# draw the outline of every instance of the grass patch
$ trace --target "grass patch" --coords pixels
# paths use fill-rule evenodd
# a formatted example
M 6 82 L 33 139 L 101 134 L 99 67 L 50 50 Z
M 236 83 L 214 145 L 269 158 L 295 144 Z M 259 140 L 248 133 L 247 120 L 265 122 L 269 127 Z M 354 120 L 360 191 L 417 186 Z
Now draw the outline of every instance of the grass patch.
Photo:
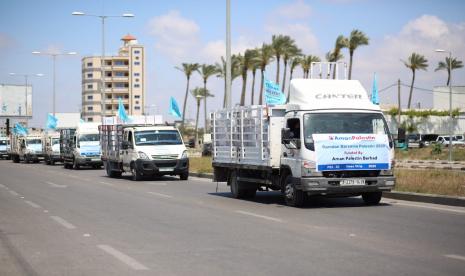
M 422 193 L 444 195 L 465 197 L 465 173 L 460 171 L 436 170 L 419 170 L 399 169 L 395 169 L 395 174 L 397 182 L 395 189 L 397 191 Z
M 433 146 L 422 148 L 412 148 L 407 151 L 405 151 L 398 149 L 395 150 L 395 158 L 403 160 L 448 160 L 449 152 L 448 147 L 443 147 L 441 154 L 432 154 Z M 465 161 L 465 147 L 453 147 L 453 161 Z
M 210 157 L 190 157 L 189 160 L 189 171 L 193 172 L 202 173 L 211 173 L 213 172 L 212 165 L 212 158 Z

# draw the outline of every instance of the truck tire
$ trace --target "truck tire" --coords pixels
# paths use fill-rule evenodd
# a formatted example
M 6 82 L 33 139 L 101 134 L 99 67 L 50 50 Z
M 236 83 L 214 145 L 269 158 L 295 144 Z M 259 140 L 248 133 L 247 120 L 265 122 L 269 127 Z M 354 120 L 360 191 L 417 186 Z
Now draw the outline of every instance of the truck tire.
M 371 192 L 369 193 L 364 193 L 362 194 L 362 198 L 365 204 L 368 205 L 372 206 L 373 205 L 378 205 L 382 197 L 382 192 Z
M 15 156 L 12 156 L 13 163 L 19 163 L 19 161 L 20 161 L 18 156 L 14 155 Z
M 285 201 L 288 206 L 296 207 L 300 207 L 303 206 L 306 200 L 307 196 L 307 194 L 301 190 L 296 189 L 295 185 L 292 180 L 292 175 L 287 175 L 284 181 L 285 181 L 284 190 L 284 195 Z
M 131 164 L 131 168 L 132 180 L 134 181 L 138 181 L 142 180 L 143 177 L 141 173 L 136 169 L 136 167 L 134 163 Z
M 188 180 L 189 173 L 187 172 L 183 173 L 181 173 L 180 176 L 180 180 Z
M 237 173 L 234 169 L 234 171 L 232 171 L 229 178 L 228 179 L 228 183 L 230 186 L 232 197 L 238 199 L 248 198 L 248 192 L 249 190 L 243 188 L 240 181 L 237 180 Z
M 121 177 L 122 173 L 123 172 L 119 171 L 112 170 L 109 162 L 106 162 L 104 166 L 108 177 L 113 178 L 117 178 Z

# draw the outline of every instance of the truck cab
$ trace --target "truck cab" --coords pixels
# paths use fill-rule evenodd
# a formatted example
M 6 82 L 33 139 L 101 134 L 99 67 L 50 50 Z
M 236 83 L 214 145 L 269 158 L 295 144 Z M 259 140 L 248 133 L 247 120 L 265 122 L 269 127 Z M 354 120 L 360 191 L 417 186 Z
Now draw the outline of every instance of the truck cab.
M 62 159 L 60 153 L 60 134 L 59 132 L 51 131 L 52 132 L 48 132 L 44 133 L 43 141 L 44 151 L 44 160 L 45 164 L 50 165 L 54 165 L 56 161 L 57 162 L 62 162 Z
M 98 129 L 99 123 L 92 123 L 84 122 L 79 124 L 76 129 L 62 129 L 60 139 L 60 149 L 63 159 L 64 167 L 78 169 L 85 166 L 96 168 L 101 168 L 103 164 L 101 159 L 100 142 L 99 131 Z
M 10 141 L 8 137 L 1 136 L 0 139 L 0 159 L 9 159 L 10 157 L 9 153 L 10 149 Z

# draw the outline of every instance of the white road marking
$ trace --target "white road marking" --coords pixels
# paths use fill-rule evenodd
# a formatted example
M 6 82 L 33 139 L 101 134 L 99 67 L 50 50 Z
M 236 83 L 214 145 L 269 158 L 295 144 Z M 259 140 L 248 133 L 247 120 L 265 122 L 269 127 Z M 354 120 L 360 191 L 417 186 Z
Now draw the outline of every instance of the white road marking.
M 58 184 L 48 181 L 46 181 L 46 183 L 53 187 L 58 188 L 65 188 L 68 186 L 66 185 Z
M 147 182 L 146 184 L 150 185 L 159 186 L 165 186 L 168 184 L 164 182 Z
M 249 212 L 238 210 L 235 211 L 235 212 L 246 215 L 251 216 L 268 220 L 278 222 L 284 222 L 281 219 L 267 216 L 262 215 Z
M 444 255 L 445 257 L 459 260 L 464 261 L 465 261 L 465 256 L 458 255 L 452 254 L 447 254 L 449 255 Z
M 160 193 L 152 192 L 147 192 L 150 194 L 162 197 L 168 198 L 172 198 L 173 196 L 168 195 Z
M 97 246 L 97 247 L 116 258 L 117 259 L 130 267 L 135 270 L 149 270 L 148 268 L 131 257 L 119 251 L 108 245 L 104 245 L 102 244 Z
M 111 183 L 109 183 L 101 181 L 99 183 L 109 186 L 115 186 Z
M 24 196 L 20 196 L 21 200 L 22 199 L 26 198 Z
M 48 213 L 49 211 L 48 210 L 44 210 L 44 213 Z
M 83 234 L 83 237 L 90 237 L 91 235 L 87 233 Z
M 29 205 L 34 208 L 41 208 L 39 205 L 33 202 L 26 200 L 25 199 L 25 203 Z
M 427 205 L 414 204 L 402 202 L 396 202 L 393 204 L 405 206 L 422 208 L 435 210 L 453 212 L 463 214 L 465 214 L 465 209 L 461 210 L 461 209 L 450 208 L 444 207 L 439 207 Z
M 58 223 L 68 229 L 75 229 L 76 227 L 72 224 L 68 222 L 62 218 L 57 216 L 50 216 L 50 218 L 51 218 Z
M 12 190 L 8 191 L 11 192 L 9 193 L 15 196 L 19 196 L 20 195 L 16 192 Z

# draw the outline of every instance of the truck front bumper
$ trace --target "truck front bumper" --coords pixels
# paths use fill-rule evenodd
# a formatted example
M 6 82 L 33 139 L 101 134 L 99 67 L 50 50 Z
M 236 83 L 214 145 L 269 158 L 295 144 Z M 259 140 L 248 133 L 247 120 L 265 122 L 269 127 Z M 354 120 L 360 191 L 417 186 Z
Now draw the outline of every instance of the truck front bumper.
M 148 176 L 159 175 L 179 175 L 188 172 L 189 164 L 189 158 L 182 158 L 184 159 L 170 160 L 155 160 L 137 159 L 135 162 L 136 170 L 144 175 Z
M 57 162 L 62 162 L 62 158 L 61 158 L 60 154 L 51 154 L 53 155 L 49 155 L 50 161 Z
M 44 160 L 44 154 L 26 154 L 25 157 L 27 160 L 32 161 L 39 161 Z
M 76 159 L 78 164 L 81 166 L 103 166 L 103 162 L 100 157 L 96 156 L 98 157 L 79 157 Z
M 8 152 L 4 151 L 0 151 L 0 158 L 8 158 L 9 156 Z
M 306 192 L 310 195 L 322 195 L 320 194 L 329 195 L 359 195 L 366 192 L 389 191 L 395 187 L 395 176 L 380 176 L 378 177 L 362 177 L 365 181 L 365 185 L 354 185 L 340 186 L 341 180 L 352 178 L 336 178 L 314 177 L 293 178 L 293 181 L 296 186 L 296 188 Z

